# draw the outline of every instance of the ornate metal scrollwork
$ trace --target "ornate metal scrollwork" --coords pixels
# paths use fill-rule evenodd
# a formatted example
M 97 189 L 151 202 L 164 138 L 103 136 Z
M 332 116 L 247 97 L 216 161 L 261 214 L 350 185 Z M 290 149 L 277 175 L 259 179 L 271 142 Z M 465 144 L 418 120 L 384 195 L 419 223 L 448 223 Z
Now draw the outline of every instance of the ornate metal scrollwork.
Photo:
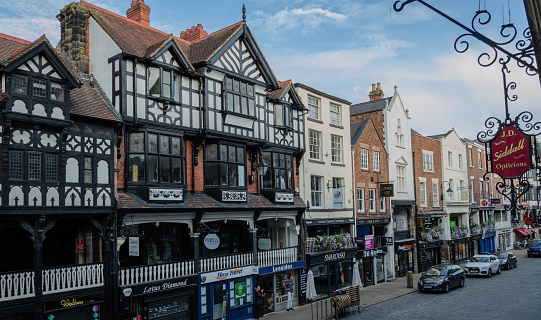
M 541 134 L 541 122 L 530 123 L 533 119 L 533 117 L 532 113 L 528 111 L 525 111 L 521 113 L 515 118 L 515 122 L 520 129 L 525 133 L 527 133 L 531 135 L 537 135 Z
M 489 141 L 494 139 L 498 133 L 500 129 L 501 125 L 501 120 L 498 119 L 494 117 L 491 117 L 487 119 L 486 118 L 485 125 L 488 130 L 486 131 L 482 131 L 478 133 L 477 138 L 480 142 L 489 142 Z

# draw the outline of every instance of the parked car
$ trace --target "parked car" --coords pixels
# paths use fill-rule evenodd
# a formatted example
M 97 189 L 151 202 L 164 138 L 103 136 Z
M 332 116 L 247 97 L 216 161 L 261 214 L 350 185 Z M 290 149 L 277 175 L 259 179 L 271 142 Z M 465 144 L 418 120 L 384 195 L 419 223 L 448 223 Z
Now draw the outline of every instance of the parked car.
M 515 255 L 511 252 L 501 252 L 498 257 L 500 261 L 500 268 L 509 270 L 512 267 L 517 267 L 517 259 Z
M 465 267 L 465 272 L 466 276 L 477 275 L 482 275 L 490 277 L 495 273 L 500 274 L 501 272 L 500 262 L 496 256 L 492 255 L 474 255 L 467 263 Z
M 541 256 L 541 239 L 534 239 L 530 247 L 528 247 L 527 252 L 528 257 L 539 256 Z
M 440 291 L 449 292 L 453 288 L 459 286 L 464 288 L 465 280 L 465 275 L 464 270 L 457 265 L 437 265 L 432 267 L 422 274 L 418 282 L 418 288 L 420 292 L 427 291 Z

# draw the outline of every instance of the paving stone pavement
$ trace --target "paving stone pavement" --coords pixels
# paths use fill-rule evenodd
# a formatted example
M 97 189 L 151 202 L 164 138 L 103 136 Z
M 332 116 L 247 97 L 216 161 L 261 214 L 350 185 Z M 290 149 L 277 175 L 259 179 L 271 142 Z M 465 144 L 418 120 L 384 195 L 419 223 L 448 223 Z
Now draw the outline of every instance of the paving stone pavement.
M 357 315 L 341 318 L 350 320 L 355 319 L 427 319 L 423 314 L 428 309 L 419 303 L 408 306 L 408 302 L 401 301 L 401 304 L 406 304 L 396 313 L 387 312 L 384 317 L 380 311 L 372 315 L 372 310 L 379 304 L 413 293 L 417 292 L 417 284 L 420 274 L 414 274 L 414 288 L 407 288 L 407 280 L 405 276 L 389 282 L 367 287 L 361 290 L 361 305 L 364 311 Z M 505 291 L 505 277 L 494 276 L 491 280 L 500 279 L 501 285 L 490 285 L 491 295 L 495 297 L 494 301 L 486 301 L 492 305 L 494 312 L 483 318 L 473 314 L 480 302 L 475 299 L 471 299 L 449 310 L 442 310 L 443 314 L 448 315 L 450 319 L 465 319 L 469 318 L 482 319 L 510 319 L 509 315 L 500 317 L 501 312 L 498 308 L 497 300 L 508 301 L 514 297 Z M 283 320 L 287 319 L 302 320 L 319 320 L 324 319 L 316 308 L 316 303 L 296 307 L 291 311 L 281 311 L 265 315 L 262 319 L 269 320 Z M 456 289 L 447 294 L 422 294 L 423 300 L 430 299 L 432 307 L 459 295 L 462 290 Z M 484 278 L 471 278 L 466 279 L 466 286 L 488 284 Z M 521 269 L 521 260 L 527 257 L 526 250 L 513 250 L 518 260 L 518 273 Z M 515 312 L 512 318 L 524 320 L 529 318 L 530 313 L 524 314 L 522 318 Z M 541 258 L 537 263 L 528 261 L 537 265 L 537 273 L 541 274 Z M 524 301 L 525 297 L 520 297 L 520 292 L 516 292 L 518 298 Z M 435 315 L 433 319 L 447 319 Z M 464 268 L 465 262 L 459 265 Z M 541 313 L 539 317 L 531 319 L 541 319 Z M 516 270 L 509 270 L 504 272 L 512 272 Z M 538 291 L 541 286 L 537 285 Z M 523 285 L 528 285 L 527 281 Z

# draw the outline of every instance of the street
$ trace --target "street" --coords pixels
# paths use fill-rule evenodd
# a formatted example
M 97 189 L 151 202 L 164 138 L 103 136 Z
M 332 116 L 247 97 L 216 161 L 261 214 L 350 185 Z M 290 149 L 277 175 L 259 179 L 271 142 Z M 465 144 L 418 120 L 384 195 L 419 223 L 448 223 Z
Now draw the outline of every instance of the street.
M 364 308 L 363 313 L 345 318 L 346 319 L 472 319 L 541 319 L 541 314 L 539 298 L 541 297 L 541 258 L 519 258 L 518 267 L 510 270 L 503 270 L 501 275 L 495 275 L 491 278 L 479 277 L 471 277 L 466 279 L 466 284 L 464 288 L 455 288 L 449 293 L 424 293 L 416 292 Z

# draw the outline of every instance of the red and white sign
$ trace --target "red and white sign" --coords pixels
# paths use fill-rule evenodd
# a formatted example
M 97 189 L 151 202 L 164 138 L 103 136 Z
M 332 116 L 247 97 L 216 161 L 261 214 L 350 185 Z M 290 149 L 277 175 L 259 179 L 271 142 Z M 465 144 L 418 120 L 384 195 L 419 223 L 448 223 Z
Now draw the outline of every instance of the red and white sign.
M 490 142 L 492 166 L 492 170 L 503 178 L 513 178 L 520 177 L 523 173 L 531 168 L 530 140 L 529 136 L 521 132 L 518 128 L 513 125 L 508 125 L 503 127 L 496 138 Z
M 76 239 L 76 252 L 84 252 L 84 239 Z

